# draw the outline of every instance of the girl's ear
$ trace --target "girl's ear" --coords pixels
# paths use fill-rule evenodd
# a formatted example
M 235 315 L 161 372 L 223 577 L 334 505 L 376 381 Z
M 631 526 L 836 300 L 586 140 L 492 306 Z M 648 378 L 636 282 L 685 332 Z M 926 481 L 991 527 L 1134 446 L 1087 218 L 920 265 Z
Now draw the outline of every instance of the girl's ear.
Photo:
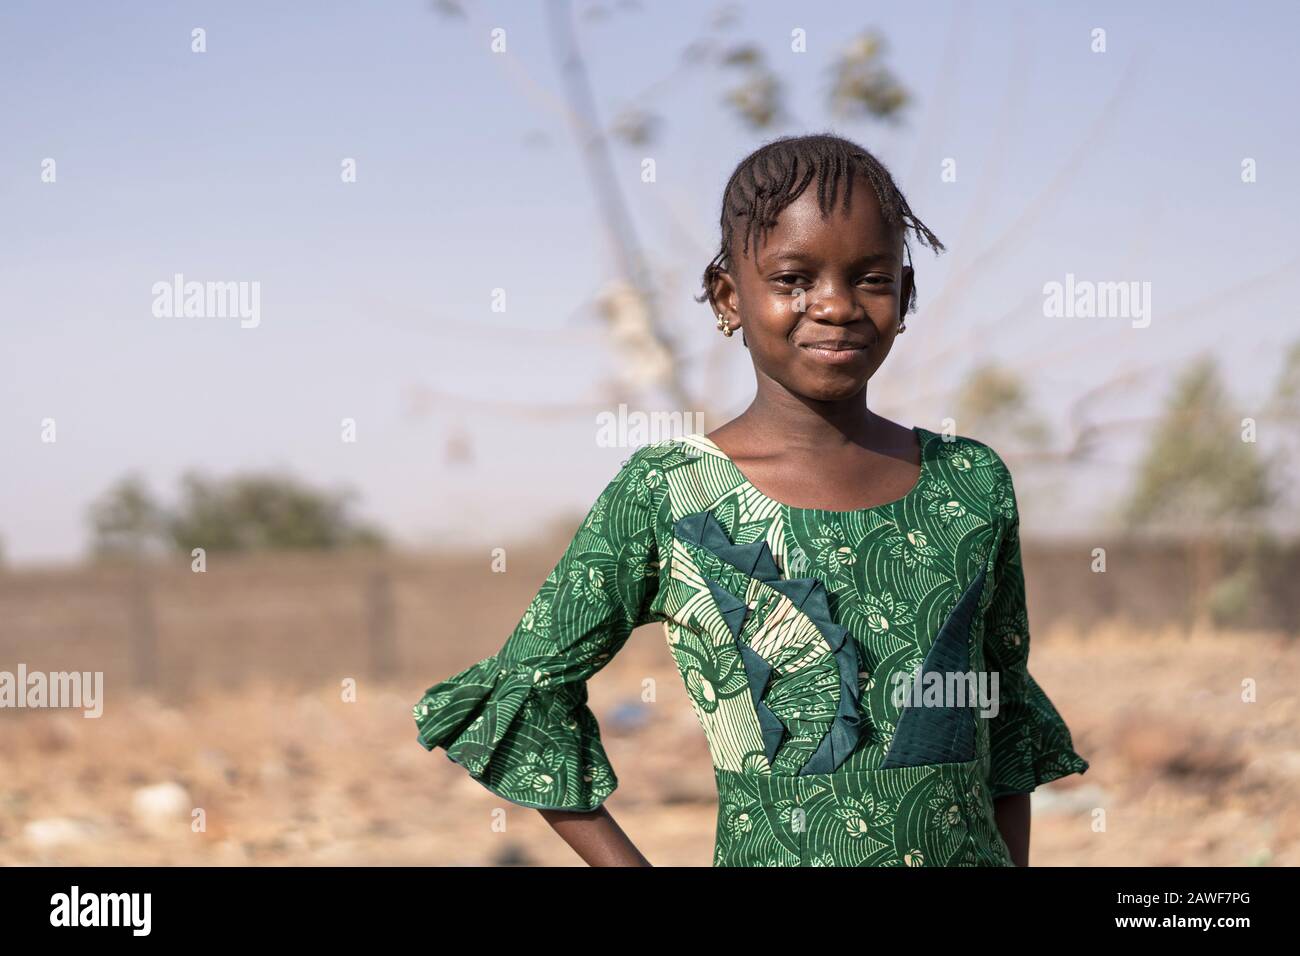
M 720 267 L 715 274 L 715 280 L 712 287 L 710 300 L 715 319 L 718 313 L 722 313 L 725 318 L 729 318 L 729 313 L 738 311 L 738 294 L 733 277 Z

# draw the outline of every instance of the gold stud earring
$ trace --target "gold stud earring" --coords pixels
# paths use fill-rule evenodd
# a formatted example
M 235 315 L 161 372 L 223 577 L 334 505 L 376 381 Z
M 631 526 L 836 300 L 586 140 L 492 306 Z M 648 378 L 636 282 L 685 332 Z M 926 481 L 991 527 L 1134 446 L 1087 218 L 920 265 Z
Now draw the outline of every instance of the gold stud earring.
M 730 337 L 734 334 L 734 330 L 728 326 L 721 312 L 718 314 L 717 327 L 719 331 L 721 331 L 724 336 Z

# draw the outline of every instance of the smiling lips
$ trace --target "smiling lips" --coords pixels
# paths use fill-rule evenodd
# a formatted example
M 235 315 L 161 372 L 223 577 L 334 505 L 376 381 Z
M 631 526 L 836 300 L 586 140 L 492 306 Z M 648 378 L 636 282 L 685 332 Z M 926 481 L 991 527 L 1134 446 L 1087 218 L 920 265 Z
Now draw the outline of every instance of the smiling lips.
M 799 347 L 808 353 L 810 357 L 822 363 L 835 365 L 848 364 L 853 362 L 866 355 L 869 347 L 867 343 L 856 341 L 825 340 L 816 342 L 802 343 Z

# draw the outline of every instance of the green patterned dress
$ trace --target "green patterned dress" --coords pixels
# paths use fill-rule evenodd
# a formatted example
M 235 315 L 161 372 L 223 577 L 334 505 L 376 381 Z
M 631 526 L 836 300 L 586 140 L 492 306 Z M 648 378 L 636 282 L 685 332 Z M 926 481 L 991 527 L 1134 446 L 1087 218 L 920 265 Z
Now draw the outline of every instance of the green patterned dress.
M 618 785 L 587 698 L 586 681 L 612 659 L 637 625 L 662 621 L 668 645 L 708 741 L 719 796 L 714 866 L 1014 866 L 994 820 L 993 800 L 1087 769 L 1062 718 L 1028 671 L 1029 638 L 1015 493 L 1010 472 L 993 448 L 973 439 L 916 429 L 923 461 L 918 482 L 903 499 L 851 512 L 790 507 L 760 493 L 714 442 L 698 433 L 641 447 L 630 456 L 596 501 L 565 552 L 498 653 L 429 688 L 413 709 L 420 743 L 429 750 L 440 747 L 490 791 L 519 806 L 576 811 L 595 810 Z

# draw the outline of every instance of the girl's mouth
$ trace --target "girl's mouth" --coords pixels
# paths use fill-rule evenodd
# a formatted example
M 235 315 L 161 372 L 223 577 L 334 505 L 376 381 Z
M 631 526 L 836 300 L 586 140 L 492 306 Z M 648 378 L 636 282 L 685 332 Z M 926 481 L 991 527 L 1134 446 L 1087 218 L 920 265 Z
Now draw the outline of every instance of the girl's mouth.
M 810 343 L 799 347 L 813 359 L 824 364 L 835 365 L 851 364 L 866 355 L 868 351 L 867 346 L 852 345 L 841 343 Z

